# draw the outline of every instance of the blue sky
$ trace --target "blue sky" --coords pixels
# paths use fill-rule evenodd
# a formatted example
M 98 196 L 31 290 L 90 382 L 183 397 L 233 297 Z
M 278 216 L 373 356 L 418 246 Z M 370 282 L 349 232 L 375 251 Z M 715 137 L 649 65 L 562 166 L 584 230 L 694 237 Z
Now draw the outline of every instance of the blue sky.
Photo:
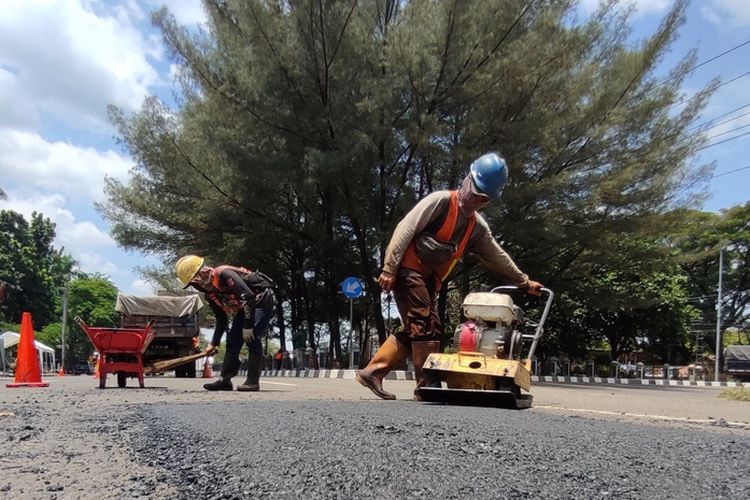
M 133 162 L 116 142 L 115 132 L 106 119 L 106 106 L 111 103 L 129 112 L 136 111 L 146 95 L 153 94 L 168 100 L 175 88 L 174 69 L 159 36 L 150 25 L 150 12 L 165 3 L 181 24 L 194 25 L 205 20 L 199 0 L 1 0 L 0 5 L 0 186 L 9 197 L 0 203 L 0 209 L 11 209 L 29 216 L 35 209 L 57 223 L 57 247 L 63 246 L 78 262 L 82 271 L 106 273 L 122 291 L 139 294 L 153 294 L 150 285 L 138 276 L 133 267 L 157 264 L 154 259 L 122 251 L 110 237 L 108 225 L 98 215 L 92 204 L 103 199 L 102 187 L 105 174 L 125 181 Z M 663 66 L 665 71 L 692 48 L 697 48 L 699 63 L 750 40 L 750 0 L 696 0 L 689 6 L 688 19 Z M 750 168 L 727 174 L 750 165 L 750 135 L 703 150 L 697 161 L 717 163 L 704 209 L 714 211 L 749 201 Z M 750 113 L 750 94 L 747 76 L 720 88 L 696 125 L 736 110 L 711 124 L 731 120 L 706 131 L 712 144 L 750 131 Z M 696 69 L 684 88 L 688 97 L 716 75 L 726 82 L 750 70 L 750 43 Z M 633 20 L 633 40 L 641 39 L 652 31 L 672 2 L 664 0 L 635 1 L 637 11 Z M 597 0 L 581 0 L 579 7 L 584 15 L 596 8 Z

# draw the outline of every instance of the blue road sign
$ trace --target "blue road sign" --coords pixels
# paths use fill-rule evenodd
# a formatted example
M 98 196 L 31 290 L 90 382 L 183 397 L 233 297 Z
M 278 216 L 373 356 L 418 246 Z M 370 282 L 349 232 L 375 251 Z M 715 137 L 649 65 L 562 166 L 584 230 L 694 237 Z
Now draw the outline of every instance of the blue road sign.
M 352 299 L 356 299 L 362 295 L 364 291 L 364 287 L 362 281 L 358 278 L 353 276 L 349 276 L 341 282 L 341 288 L 342 292 L 347 298 Z

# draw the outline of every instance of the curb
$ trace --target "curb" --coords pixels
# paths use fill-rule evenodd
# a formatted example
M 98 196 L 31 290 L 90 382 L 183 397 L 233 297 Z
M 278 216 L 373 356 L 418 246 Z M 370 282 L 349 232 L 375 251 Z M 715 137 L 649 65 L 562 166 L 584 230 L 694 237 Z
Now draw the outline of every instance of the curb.
M 652 379 L 605 378 L 601 377 L 567 377 L 545 376 L 532 376 L 532 382 L 540 383 L 567 384 L 587 384 L 653 386 L 726 387 L 744 387 L 743 382 L 684 381 L 680 380 Z M 322 378 L 354 380 L 357 370 L 334 369 L 326 370 L 308 370 L 296 369 L 294 370 L 265 370 L 260 373 L 264 377 Z M 414 372 L 399 370 L 390 372 L 385 378 L 389 380 L 415 380 Z
M 359 370 L 332 369 L 328 370 L 308 370 L 297 369 L 293 370 L 265 370 L 261 372 L 261 376 L 266 377 L 283 377 L 306 378 L 326 378 L 354 380 L 356 374 Z M 391 371 L 385 378 L 388 380 L 415 380 L 413 371 L 408 371 Z

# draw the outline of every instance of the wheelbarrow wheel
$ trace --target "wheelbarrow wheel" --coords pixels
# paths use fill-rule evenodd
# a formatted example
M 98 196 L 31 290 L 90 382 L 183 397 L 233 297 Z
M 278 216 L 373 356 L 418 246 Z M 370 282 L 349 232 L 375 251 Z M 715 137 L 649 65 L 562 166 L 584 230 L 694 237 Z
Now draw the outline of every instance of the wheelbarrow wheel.
M 124 388 L 126 387 L 127 379 L 127 373 L 123 372 L 117 372 L 117 384 L 119 388 Z

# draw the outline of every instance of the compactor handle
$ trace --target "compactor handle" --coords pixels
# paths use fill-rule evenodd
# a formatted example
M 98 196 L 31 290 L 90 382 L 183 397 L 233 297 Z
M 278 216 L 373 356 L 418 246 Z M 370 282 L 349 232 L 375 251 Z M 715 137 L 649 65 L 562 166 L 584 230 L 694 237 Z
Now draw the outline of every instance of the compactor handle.
M 542 287 L 541 292 L 547 295 L 545 306 L 541 317 L 537 325 L 536 330 L 532 339 L 532 343 L 527 356 L 527 359 L 531 359 L 535 351 L 537 344 L 543 333 L 543 326 L 548 316 L 554 296 L 554 292 L 546 287 Z M 490 291 L 494 293 L 499 292 L 504 292 L 525 291 L 518 287 L 506 285 L 507 286 L 497 286 Z

